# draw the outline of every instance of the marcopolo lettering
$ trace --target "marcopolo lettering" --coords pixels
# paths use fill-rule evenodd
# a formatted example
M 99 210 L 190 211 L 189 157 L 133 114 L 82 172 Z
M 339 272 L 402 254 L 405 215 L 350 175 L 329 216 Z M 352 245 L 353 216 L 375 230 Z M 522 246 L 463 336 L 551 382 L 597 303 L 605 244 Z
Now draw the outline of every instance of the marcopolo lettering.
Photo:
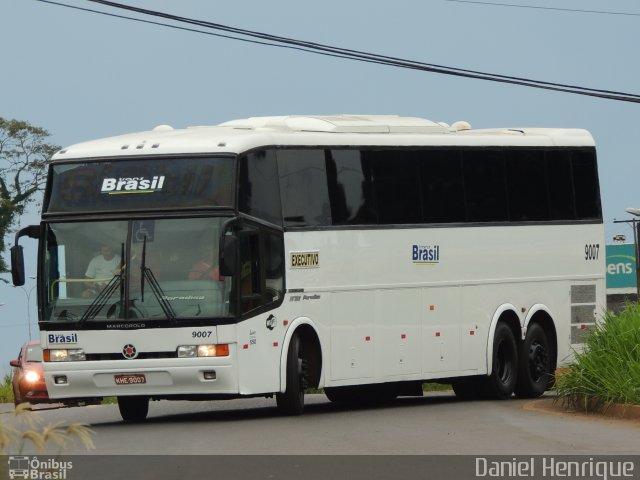
M 440 245 L 420 245 L 414 244 L 412 247 L 412 260 L 414 264 L 434 264 L 439 263 L 440 259 Z
M 165 176 L 154 176 L 151 178 L 142 177 L 110 178 L 104 178 L 102 182 L 101 193 L 115 194 L 122 193 L 149 193 L 162 190 L 165 179 Z
M 315 251 L 316 252 L 293 252 L 290 254 L 291 262 L 291 268 L 319 268 L 319 252 Z
M 51 344 L 59 344 L 63 343 L 65 344 L 74 343 L 78 343 L 78 336 L 76 332 L 72 334 L 65 335 L 61 334 L 48 334 L 48 342 Z

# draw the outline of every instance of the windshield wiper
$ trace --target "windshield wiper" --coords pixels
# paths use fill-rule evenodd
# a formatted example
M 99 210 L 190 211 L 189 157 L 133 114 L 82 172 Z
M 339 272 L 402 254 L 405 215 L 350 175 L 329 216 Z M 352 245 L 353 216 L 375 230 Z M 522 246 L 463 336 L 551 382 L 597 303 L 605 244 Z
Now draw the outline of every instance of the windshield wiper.
M 171 305 L 166 299 L 166 296 L 155 276 L 150 268 L 146 266 L 146 244 L 147 238 L 145 234 L 144 238 L 141 263 L 141 282 L 140 286 L 141 290 L 141 302 L 144 302 L 144 284 L 145 278 L 149 283 L 149 285 L 165 316 L 175 324 L 176 322 L 176 314 Z
M 97 296 L 84 313 L 78 322 L 78 326 L 79 326 L 89 319 L 94 319 L 100 311 L 106 304 L 111 296 L 122 283 L 122 272 L 113 276 L 104 289 Z

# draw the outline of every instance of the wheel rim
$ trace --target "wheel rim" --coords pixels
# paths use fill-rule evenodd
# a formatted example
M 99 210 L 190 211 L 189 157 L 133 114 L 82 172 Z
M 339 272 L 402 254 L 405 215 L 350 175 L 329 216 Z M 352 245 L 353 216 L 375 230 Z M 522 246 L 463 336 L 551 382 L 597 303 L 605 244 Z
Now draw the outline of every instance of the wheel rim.
M 537 382 L 548 372 L 548 355 L 545 346 L 539 341 L 536 340 L 531 343 L 529 350 L 529 370 L 532 379 Z

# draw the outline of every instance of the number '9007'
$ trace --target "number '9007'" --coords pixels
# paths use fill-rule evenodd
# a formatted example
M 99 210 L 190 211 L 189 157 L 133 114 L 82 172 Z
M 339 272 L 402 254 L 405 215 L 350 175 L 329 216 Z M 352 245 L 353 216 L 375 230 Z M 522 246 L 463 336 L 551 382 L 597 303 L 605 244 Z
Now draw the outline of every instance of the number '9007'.
M 597 260 L 599 255 L 599 251 L 600 245 L 598 244 L 586 244 L 585 247 L 585 260 L 589 261 L 590 260 Z
M 210 338 L 212 334 L 212 331 L 192 331 L 192 338 Z

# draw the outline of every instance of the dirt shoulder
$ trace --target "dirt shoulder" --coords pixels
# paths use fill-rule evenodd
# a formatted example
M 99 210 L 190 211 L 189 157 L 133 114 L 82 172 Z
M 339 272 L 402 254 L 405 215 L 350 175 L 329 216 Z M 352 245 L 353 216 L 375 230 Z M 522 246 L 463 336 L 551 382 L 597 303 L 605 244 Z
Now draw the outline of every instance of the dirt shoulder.
M 631 405 L 611 404 L 602 412 L 586 412 L 583 410 L 569 408 L 564 406 L 557 399 L 548 397 L 534 400 L 523 405 L 523 409 L 557 415 L 594 420 L 618 421 L 632 424 L 636 426 L 640 427 L 640 405 Z

